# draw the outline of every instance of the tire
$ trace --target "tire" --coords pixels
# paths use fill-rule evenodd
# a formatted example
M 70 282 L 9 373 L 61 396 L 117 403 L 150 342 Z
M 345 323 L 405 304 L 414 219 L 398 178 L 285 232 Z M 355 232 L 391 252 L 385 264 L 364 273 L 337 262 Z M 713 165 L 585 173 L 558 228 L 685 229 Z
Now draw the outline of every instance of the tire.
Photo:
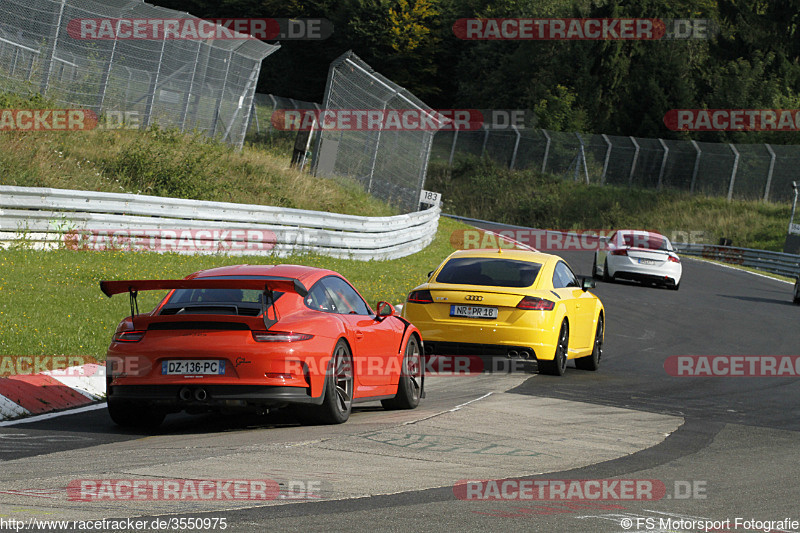
M 604 268 L 602 277 L 602 281 L 609 282 L 613 281 L 613 277 L 609 274 L 607 259 L 607 257 L 604 261 Z
M 420 352 L 419 342 L 416 335 L 412 334 L 407 342 L 403 358 L 401 375 L 399 379 L 397 392 L 394 398 L 381 401 L 382 406 L 386 409 L 414 409 L 419 405 L 423 389 L 424 369 Z
M 668 285 L 669 289 L 677 291 L 678 289 L 679 291 L 680 282 L 677 283 Z
M 108 412 L 114 423 L 122 427 L 137 428 L 147 428 L 154 429 L 161 425 L 167 413 L 162 410 L 143 405 L 133 402 L 116 401 L 109 399 L 107 403 Z
M 569 327 L 566 318 L 562 323 L 559 335 L 559 339 L 556 348 L 553 360 L 538 360 L 539 372 L 543 374 L 559 376 L 563 376 L 566 370 L 568 357 Z
M 800 276 L 795 283 L 793 299 L 793 303 L 797 305 L 800 305 Z
M 597 253 L 595 253 L 593 261 L 592 272 L 592 277 L 597 280 L 600 279 L 600 276 L 597 272 Z
M 604 329 L 604 319 L 602 314 L 598 316 L 598 320 L 592 353 L 588 356 L 575 359 L 576 368 L 583 370 L 596 371 L 599 367 L 600 361 L 602 357 L 602 349 Z
M 351 412 L 354 387 L 352 356 L 349 345 L 341 338 L 335 346 L 326 376 L 326 382 L 323 403 L 317 410 L 317 419 L 324 424 L 340 424 L 347 421 Z

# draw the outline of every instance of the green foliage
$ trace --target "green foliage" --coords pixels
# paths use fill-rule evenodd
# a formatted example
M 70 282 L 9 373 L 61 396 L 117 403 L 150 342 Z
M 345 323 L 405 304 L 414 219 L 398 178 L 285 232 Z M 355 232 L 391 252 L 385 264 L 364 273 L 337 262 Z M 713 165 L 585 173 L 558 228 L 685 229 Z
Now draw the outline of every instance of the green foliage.
M 704 242 L 715 243 L 722 237 L 730 238 L 738 246 L 781 251 L 790 210 L 789 206 L 756 202 L 728 202 L 724 199 L 690 195 L 682 191 L 642 189 L 612 186 L 587 185 L 531 170 L 513 171 L 500 167 L 489 159 L 470 156 L 456 161 L 452 170 L 439 163 L 430 166 L 425 188 L 442 193 L 446 212 L 458 215 L 541 229 L 617 229 L 625 227 L 650 229 L 669 235 L 677 231 L 702 233 Z

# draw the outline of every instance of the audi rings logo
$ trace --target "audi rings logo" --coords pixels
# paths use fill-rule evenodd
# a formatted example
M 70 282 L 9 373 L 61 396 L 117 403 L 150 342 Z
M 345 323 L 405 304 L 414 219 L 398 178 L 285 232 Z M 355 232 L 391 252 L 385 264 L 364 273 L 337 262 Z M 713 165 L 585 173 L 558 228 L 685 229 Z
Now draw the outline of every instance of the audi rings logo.
M 481 301 L 483 300 L 483 296 L 475 295 L 469 295 L 464 298 L 468 301 Z

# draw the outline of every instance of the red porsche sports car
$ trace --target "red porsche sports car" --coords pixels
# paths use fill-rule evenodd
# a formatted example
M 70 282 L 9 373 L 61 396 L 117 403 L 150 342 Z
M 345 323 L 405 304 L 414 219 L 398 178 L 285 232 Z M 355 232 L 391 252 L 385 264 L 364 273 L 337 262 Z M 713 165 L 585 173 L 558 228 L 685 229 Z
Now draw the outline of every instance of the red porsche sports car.
M 409 322 L 397 315 L 391 304 L 379 301 L 375 313 L 346 279 L 334 271 L 297 265 L 239 265 L 196 272 L 182 280 L 101 281 L 101 290 L 108 296 L 129 292 L 132 313 L 118 325 L 107 353 L 107 405 L 112 420 L 122 426 L 157 427 L 168 413 L 240 410 L 262 411 L 292 405 L 304 416 L 323 423 L 342 423 L 348 419 L 353 402 L 380 400 L 385 408 L 414 409 L 424 395 L 421 333 Z M 137 293 L 146 290 L 170 290 L 164 299 L 149 313 L 138 314 Z

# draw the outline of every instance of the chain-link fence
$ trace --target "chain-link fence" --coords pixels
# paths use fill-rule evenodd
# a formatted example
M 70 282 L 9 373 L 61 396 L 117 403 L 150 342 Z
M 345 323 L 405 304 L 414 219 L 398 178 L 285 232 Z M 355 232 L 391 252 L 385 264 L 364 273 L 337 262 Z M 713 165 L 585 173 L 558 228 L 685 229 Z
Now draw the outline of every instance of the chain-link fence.
M 316 175 L 341 175 L 353 177 L 372 195 L 409 212 L 418 209 L 420 192 L 424 184 L 429 155 L 435 130 L 419 128 L 391 129 L 326 129 L 322 127 L 313 154 L 313 169 Z M 411 93 L 376 72 L 352 52 L 347 52 L 332 62 L 329 72 L 323 107 L 327 112 L 331 110 L 381 110 L 385 114 L 391 110 L 409 110 L 432 118 L 437 127 L 444 125 L 445 120 Z
M 224 38 L 200 39 L 197 33 L 171 33 L 167 31 L 134 38 L 124 32 L 135 21 L 148 21 L 151 26 L 159 21 L 162 28 L 167 28 L 163 21 L 170 21 L 177 28 L 201 28 L 200 20 L 188 14 L 154 6 L 135 0 L 106 0 L 102 3 L 86 0 L 1 0 L 0 5 L 0 91 L 42 93 L 64 107 L 77 106 L 91 109 L 99 115 L 116 114 L 143 127 L 156 123 L 163 127 L 177 127 L 184 131 L 196 130 L 239 146 L 243 141 L 262 60 L 280 47 L 213 25 Z M 85 33 L 81 21 L 105 21 L 111 31 L 101 38 L 99 33 Z
M 314 110 L 319 111 L 322 109 L 320 104 L 306 101 L 296 100 L 292 98 L 278 96 L 270 94 L 256 93 L 253 99 L 253 104 L 251 112 L 251 118 L 247 133 L 254 135 L 262 136 L 270 134 L 274 132 L 275 128 L 272 122 L 272 116 L 275 110 Z
M 452 163 L 462 154 L 485 155 L 510 168 L 521 169 L 535 169 L 592 183 L 653 188 L 670 188 L 735 199 L 783 202 L 790 200 L 792 195 L 791 182 L 799 179 L 797 169 L 800 165 L 800 146 L 760 144 L 727 144 L 557 132 L 542 129 L 516 128 L 495 129 L 489 126 L 477 131 L 440 131 L 435 135 L 431 159 Z

